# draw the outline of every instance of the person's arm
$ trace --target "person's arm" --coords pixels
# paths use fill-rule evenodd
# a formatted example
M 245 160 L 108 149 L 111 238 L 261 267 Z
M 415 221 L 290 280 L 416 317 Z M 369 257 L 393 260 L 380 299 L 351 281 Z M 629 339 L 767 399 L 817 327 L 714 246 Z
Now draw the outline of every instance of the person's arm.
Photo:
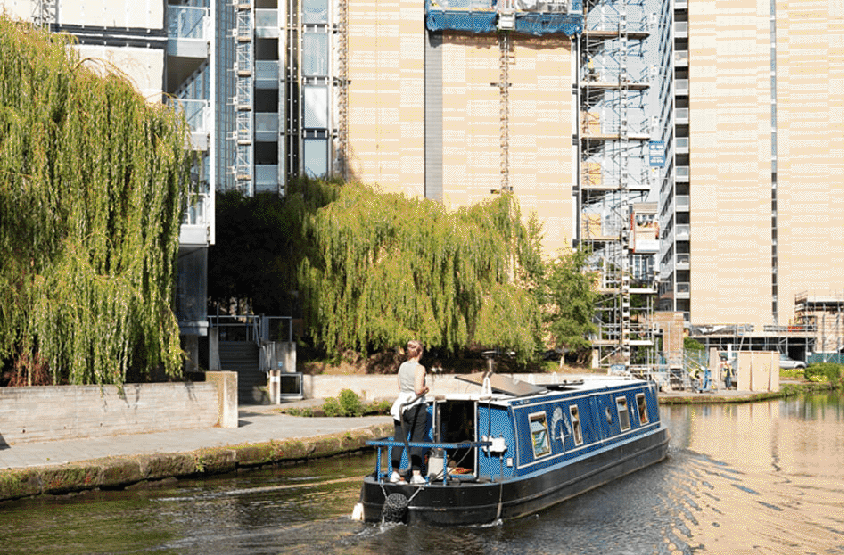
M 423 395 L 429 391 L 429 388 L 425 384 L 425 369 L 423 365 L 417 363 L 415 377 L 415 393 L 418 395 Z

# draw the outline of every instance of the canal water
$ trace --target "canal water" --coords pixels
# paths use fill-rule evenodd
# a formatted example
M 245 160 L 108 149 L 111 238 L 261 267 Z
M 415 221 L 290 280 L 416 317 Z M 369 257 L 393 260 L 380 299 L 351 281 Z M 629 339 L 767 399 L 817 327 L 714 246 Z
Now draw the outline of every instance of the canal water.
M 499 554 L 667 554 L 672 553 L 751 554 L 844 554 L 844 398 L 836 393 L 750 404 L 661 407 L 662 415 L 673 436 L 668 460 L 530 517 L 493 526 L 444 529 L 367 525 L 349 519 L 358 496 L 360 477 L 372 469 L 374 454 L 343 457 L 306 465 L 261 470 L 205 480 L 178 481 L 150 489 L 95 492 L 63 498 L 24 500 L 0 505 L 0 553 L 51 553 L 74 554 L 104 553 L 243 554 L 375 554 L 424 553 Z

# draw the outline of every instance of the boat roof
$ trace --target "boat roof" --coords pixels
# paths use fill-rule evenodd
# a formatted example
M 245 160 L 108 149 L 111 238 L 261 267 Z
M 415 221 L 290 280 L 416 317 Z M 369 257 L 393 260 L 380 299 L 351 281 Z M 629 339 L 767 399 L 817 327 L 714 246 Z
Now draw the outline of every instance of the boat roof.
M 456 376 L 460 380 L 483 387 L 485 379 L 489 378 L 490 391 L 499 399 L 502 400 L 507 397 L 524 397 L 545 394 L 558 391 L 576 391 L 632 385 L 643 380 L 614 376 L 591 375 L 583 376 L 568 376 L 562 379 L 555 373 L 553 377 L 549 375 L 549 381 L 541 383 L 532 383 L 520 380 L 514 376 L 483 372 Z

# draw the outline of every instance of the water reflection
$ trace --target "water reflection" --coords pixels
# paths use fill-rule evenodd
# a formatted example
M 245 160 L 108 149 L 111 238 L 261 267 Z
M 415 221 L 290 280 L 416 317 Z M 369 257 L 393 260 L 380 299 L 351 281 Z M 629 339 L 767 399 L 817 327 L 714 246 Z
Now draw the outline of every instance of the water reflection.
M 334 459 L 308 465 L 263 470 L 201 481 L 184 481 L 157 489 L 122 492 L 100 492 L 68 498 L 22 501 L 1 506 L 0 536 L 3 553 L 108 553 L 345 554 L 439 552 L 476 554 L 541 553 L 555 554 L 798 553 L 844 553 L 844 405 L 839 395 L 820 395 L 754 404 L 662 407 L 662 414 L 673 435 L 669 460 L 527 518 L 490 527 L 440 529 L 363 525 L 348 518 L 358 497 L 360 476 L 370 471 L 374 454 Z

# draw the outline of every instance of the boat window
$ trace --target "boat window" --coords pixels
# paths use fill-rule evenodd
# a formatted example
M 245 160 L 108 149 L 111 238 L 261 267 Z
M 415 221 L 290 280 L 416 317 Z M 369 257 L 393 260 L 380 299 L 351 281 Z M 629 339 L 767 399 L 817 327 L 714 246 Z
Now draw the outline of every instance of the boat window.
M 620 429 L 623 431 L 630 429 L 630 417 L 628 409 L 627 401 L 626 397 L 616 397 L 616 403 L 619 416 Z
M 543 411 L 542 413 L 534 413 L 529 416 L 532 441 L 534 456 L 536 458 L 546 455 L 550 452 L 550 446 L 547 425 L 547 420 L 546 415 Z
M 572 429 L 572 433 L 575 445 L 580 445 L 583 443 L 582 434 L 579 416 L 579 413 L 577 405 L 570 405 L 569 409 L 571 417 Z
M 647 411 L 646 399 L 644 394 L 637 394 L 636 398 L 637 402 L 637 406 L 640 425 L 647 424 L 649 421 Z

